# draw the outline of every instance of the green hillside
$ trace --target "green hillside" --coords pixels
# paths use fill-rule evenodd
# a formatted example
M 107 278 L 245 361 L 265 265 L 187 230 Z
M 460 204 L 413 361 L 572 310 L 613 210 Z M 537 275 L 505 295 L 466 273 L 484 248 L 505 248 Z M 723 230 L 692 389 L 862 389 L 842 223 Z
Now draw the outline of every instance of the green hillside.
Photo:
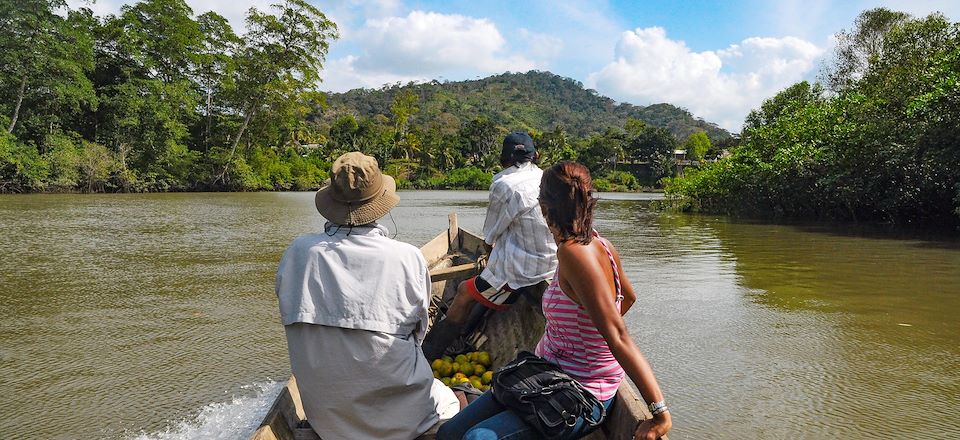
M 669 104 L 655 104 L 646 107 L 617 102 L 583 86 L 579 81 L 546 72 L 532 71 L 525 73 L 506 73 L 477 80 L 454 82 L 433 81 L 428 83 L 386 86 L 380 89 L 356 89 L 345 93 L 331 94 L 328 98 L 329 107 L 321 117 L 330 121 L 343 114 L 372 118 L 378 115 L 391 116 L 391 106 L 397 95 L 408 90 L 417 96 L 420 111 L 412 116 L 410 121 L 411 125 L 425 125 L 445 113 L 464 123 L 479 117 L 485 117 L 495 124 L 508 129 L 526 129 L 538 131 L 549 131 L 559 126 L 573 136 L 582 137 L 601 132 L 612 126 L 623 127 L 628 118 L 634 118 L 667 130 L 678 139 L 682 140 L 699 131 L 705 131 L 714 142 L 730 138 L 730 133 L 712 123 L 694 117 L 688 111 Z

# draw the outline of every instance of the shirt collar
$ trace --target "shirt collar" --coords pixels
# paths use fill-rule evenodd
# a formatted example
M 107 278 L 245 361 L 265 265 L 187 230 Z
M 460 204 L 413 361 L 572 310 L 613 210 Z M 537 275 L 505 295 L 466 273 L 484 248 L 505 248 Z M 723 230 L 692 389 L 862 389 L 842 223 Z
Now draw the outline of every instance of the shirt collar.
M 537 165 L 532 162 L 524 162 L 524 163 L 513 165 L 504 169 L 497 174 L 498 176 L 502 176 L 511 174 L 522 171 L 527 171 L 536 168 L 538 168 Z
M 349 235 L 352 236 L 361 235 L 365 236 L 380 235 L 385 237 L 389 236 L 389 231 L 387 227 L 377 222 L 365 225 L 357 225 L 353 226 L 349 225 L 341 225 L 327 221 L 324 226 L 324 232 L 328 235 L 341 237 Z

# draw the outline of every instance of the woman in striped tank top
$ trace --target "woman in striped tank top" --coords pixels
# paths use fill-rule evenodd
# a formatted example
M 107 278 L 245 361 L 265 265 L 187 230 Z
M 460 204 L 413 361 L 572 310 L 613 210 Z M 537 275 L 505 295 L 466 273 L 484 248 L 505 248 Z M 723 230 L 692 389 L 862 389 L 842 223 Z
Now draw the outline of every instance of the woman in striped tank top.
M 673 423 L 651 367 L 631 338 L 622 319 L 637 298 L 621 267 L 616 249 L 592 229 L 593 210 L 597 201 L 592 197 L 593 185 L 589 172 L 584 166 L 571 162 L 560 162 L 544 172 L 540 187 L 540 207 L 557 244 L 559 266 L 550 285 L 544 294 L 542 306 L 546 322 L 545 333 L 537 345 L 536 354 L 559 365 L 567 373 L 579 381 L 607 407 L 612 403 L 624 374 L 631 378 L 651 407 L 654 417 L 639 424 L 634 439 L 655 439 L 667 433 Z M 500 404 L 487 392 L 440 428 L 437 439 L 538 439 L 537 432 Z M 588 434 L 584 428 L 577 437 Z
M 542 308 L 547 321 L 545 332 L 535 353 L 559 365 L 601 400 L 613 399 L 625 372 L 635 384 L 655 415 L 638 426 L 634 439 L 654 439 L 665 434 L 672 427 L 672 420 L 651 367 L 630 336 L 622 318 L 636 300 L 632 286 L 622 269 L 616 249 L 592 228 L 593 212 L 596 202 L 593 196 L 593 184 L 588 170 L 582 165 L 570 162 L 560 162 L 543 173 L 539 198 L 541 209 L 558 245 L 558 270 L 543 297 Z

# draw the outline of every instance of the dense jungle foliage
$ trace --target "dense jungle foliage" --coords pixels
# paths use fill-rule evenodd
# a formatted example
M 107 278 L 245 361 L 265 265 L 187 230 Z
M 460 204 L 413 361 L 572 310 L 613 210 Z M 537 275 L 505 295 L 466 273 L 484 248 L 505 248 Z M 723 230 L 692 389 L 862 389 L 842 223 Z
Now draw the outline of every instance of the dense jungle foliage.
M 881 8 L 862 12 L 851 31 L 840 32 L 834 59 L 822 74 L 823 84 L 802 82 L 789 87 L 766 101 L 746 119 L 740 147 L 731 149 L 731 155 L 696 170 L 688 169 L 684 176 L 669 180 L 666 191 L 690 208 L 743 215 L 887 222 L 894 224 L 918 224 L 954 227 L 960 223 L 960 28 L 940 14 L 919 18 Z
M 362 117 L 387 116 L 398 95 L 409 92 L 417 97 L 420 111 L 411 116 L 411 123 L 422 127 L 435 118 L 453 116 L 459 121 L 471 121 L 484 117 L 497 126 L 529 130 L 551 130 L 560 126 L 572 137 L 583 138 L 611 127 L 622 127 L 628 118 L 639 119 L 648 124 L 666 129 L 678 139 L 684 139 L 698 132 L 706 132 L 712 140 L 729 139 L 730 134 L 714 124 L 695 118 L 687 111 L 669 104 L 656 104 L 645 107 L 616 102 L 609 98 L 601 96 L 594 90 L 584 88 L 580 82 L 547 72 L 532 71 L 525 73 L 506 73 L 478 80 L 451 82 L 434 81 L 422 84 L 388 85 L 380 89 L 358 89 L 330 96 L 328 115 L 346 113 Z
M 246 34 L 237 35 L 225 18 L 211 11 L 196 16 L 183 0 L 146 0 L 122 7 L 117 15 L 96 18 L 88 8 L 70 9 L 64 0 L 0 0 L 0 192 L 64 191 L 299 190 L 317 188 L 325 180 L 330 161 L 344 151 L 359 150 L 375 156 L 402 186 L 420 188 L 486 188 L 495 170 L 500 141 L 507 132 L 525 128 L 535 136 L 546 164 L 564 158 L 589 163 L 607 189 L 634 189 L 673 174 L 673 149 L 686 142 L 709 150 L 712 140 L 727 143 L 730 134 L 667 103 L 644 107 L 615 103 L 574 81 L 544 72 L 506 74 L 476 81 L 398 85 L 326 96 L 317 90 L 329 43 L 338 37 L 337 26 L 306 0 L 286 0 L 266 11 L 250 10 L 246 18 Z

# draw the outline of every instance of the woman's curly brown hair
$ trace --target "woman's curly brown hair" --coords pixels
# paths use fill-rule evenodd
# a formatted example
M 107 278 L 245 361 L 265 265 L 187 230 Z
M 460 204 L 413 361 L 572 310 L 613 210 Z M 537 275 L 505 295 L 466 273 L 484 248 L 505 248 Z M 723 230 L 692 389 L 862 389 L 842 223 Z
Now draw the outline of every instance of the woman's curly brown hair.
M 589 171 L 585 166 L 574 162 L 562 161 L 545 170 L 541 181 L 539 198 L 547 223 L 560 232 L 560 238 L 565 240 L 569 239 L 582 244 L 589 244 L 593 237 L 592 219 L 596 200 L 593 196 L 594 189 Z

